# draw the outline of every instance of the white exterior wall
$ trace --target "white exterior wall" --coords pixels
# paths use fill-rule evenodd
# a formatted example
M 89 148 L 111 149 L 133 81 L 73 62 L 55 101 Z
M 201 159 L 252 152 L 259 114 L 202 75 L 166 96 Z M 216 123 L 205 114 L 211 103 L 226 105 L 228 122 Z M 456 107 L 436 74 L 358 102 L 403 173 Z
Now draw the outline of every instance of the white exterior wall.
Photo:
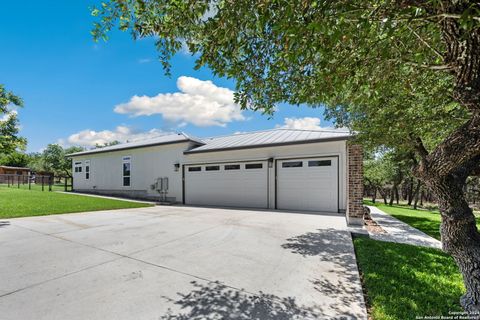
M 183 198 L 182 189 L 182 165 L 189 164 L 200 164 L 220 162 L 229 162 L 255 160 L 280 159 L 331 156 L 338 156 L 339 194 L 339 210 L 345 210 L 347 205 L 346 178 L 346 141 L 323 142 L 243 149 L 223 151 L 183 154 L 184 151 L 189 150 L 192 146 L 191 142 L 181 143 L 107 152 L 73 157 L 73 162 L 82 160 L 83 168 L 81 173 L 73 173 L 74 189 L 78 191 L 110 190 L 135 191 L 145 191 L 149 195 L 159 195 L 155 190 L 150 190 L 150 186 L 157 177 L 169 177 L 169 190 L 168 197 L 175 197 L 176 202 L 182 202 Z M 123 156 L 131 156 L 131 186 L 123 188 L 122 161 Z M 275 165 L 269 169 L 269 179 L 268 183 L 269 191 L 269 208 L 275 208 Z M 86 160 L 90 160 L 90 179 L 86 181 L 84 164 Z M 180 163 L 180 168 L 178 172 L 174 171 L 174 163 Z
M 226 151 L 195 153 L 187 154 L 183 164 L 197 164 L 221 162 L 257 160 L 265 160 L 271 158 L 276 159 L 301 158 L 308 157 L 331 156 L 338 156 L 339 192 L 339 210 L 345 210 L 347 205 L 346 180 L 346 141 L 342 141 L 320 142 L 316 143 L 300 144 L 244 149 Z M 275 208 L 275 166 L 269 169 L 269 208 Z
M 174 163 L 182 163 L 184 158 L 183 152 L 191 148 L 191 142 L 179 143 L 140 148 L 77 156 L 72 158 L 72 165 L 77 161 L 82 161 L 82 173 L 75 173 L 73 169 L 73 188 L 77 191 L 116 191 L 136 193 L 144 191 L 147 195 L 154 196 L 158 196 L 158 192 L 150 189 L 150 185 L 154 183 L 156 178 L 163 177 L 169 177 L 169 186 L 168 197 L 175 197 L 177 202 L 182 202 L 182 172 L 181 168 L 175 173 Z M 123 186 L 122 158 L 126 156 L 131 156 L 131 179 L 130 186 Z M 85 160 L 90 160 L 90 180 L 85 179 Z

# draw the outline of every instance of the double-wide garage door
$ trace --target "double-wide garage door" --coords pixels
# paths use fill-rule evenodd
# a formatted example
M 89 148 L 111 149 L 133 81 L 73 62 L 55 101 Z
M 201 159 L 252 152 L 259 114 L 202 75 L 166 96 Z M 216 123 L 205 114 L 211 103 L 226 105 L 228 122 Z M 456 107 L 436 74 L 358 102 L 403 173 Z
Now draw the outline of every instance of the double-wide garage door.
M 267 161 L 260 161 L 256 162 L 238 162 L 215 164 L 185 165 L 185 203 L 195 205 L 227 206 L 238 207 L 268 208 L 269 188 L 269 170 Z M 335 156 L 327 158 L 317 158 L 276 160 L 275 169 L 270 169 L 270 174 L 276 174 L 276 180 L 270 191 L 274 192 L 275 204 L 277 209 L 337 212 L 338 208 L 338 160 Z
M 260 208 L 268 208 L 268 167 L 266 161 L 258 161 L 260 162 L 211 164 L 186 166 L 185 171 L 185 202 L 188 204 Z

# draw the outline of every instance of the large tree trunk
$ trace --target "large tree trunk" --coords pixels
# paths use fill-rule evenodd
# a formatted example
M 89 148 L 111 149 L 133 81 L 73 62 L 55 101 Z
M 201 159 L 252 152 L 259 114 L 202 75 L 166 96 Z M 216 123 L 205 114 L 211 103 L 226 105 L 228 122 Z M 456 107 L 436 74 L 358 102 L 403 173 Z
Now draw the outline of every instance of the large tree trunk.
M 461 299 L 461 305 L 466 311 L 476 312 L 480 311 L 480 235 L 477 229 L 475 218 L 472 211 L 464 197 L 462 179 L 455 176 L 448 176 L 442 179 L 430 181 L 429 186 L 439 199 L 439 206 L 442 218 L 441 229 L 441 234 L 443 250 L 452 255 L 458 266 L 462 274 L 466 290 L 466 294 Z
M 376 201 L 377 188 L 375 187 L 373 187 L 372 203 L 375 203 Z
M 390 191 L 390 196 L 389 205 L 392 206 L 394 202 L 395 195 L 395 191 L 394 190 L 395 186 L 394 185 Z

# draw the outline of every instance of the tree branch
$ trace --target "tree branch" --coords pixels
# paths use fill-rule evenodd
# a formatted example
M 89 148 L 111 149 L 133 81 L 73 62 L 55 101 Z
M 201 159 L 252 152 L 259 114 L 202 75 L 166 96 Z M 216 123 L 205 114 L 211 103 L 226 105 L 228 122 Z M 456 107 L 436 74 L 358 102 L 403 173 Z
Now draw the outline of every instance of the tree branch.
M 466 165 L 473 159 L 480 156 L 480 115 L 474 115 L 471 119 L 451 134 L 421 161 L 415 170 L 419 177 L 425 180 L 429 180 L 433 178 L 437 179 L 453 173 L 460 168 Z
M 425 40 L 414 30 L 409 26 L 406 27 L 422 42 L 422 43 L 430 49 L 439 57 L 443 60 L 444 58 L 442 54 L 439 51 L 434 48 Z
M 422 139 L 419 137 L 413 137 L 412 135 L 412 139 L 414 140 L 414 147 L 416 152 L 421 159 L 424 159 L 428 156 L 428 152 L 423 143 Z

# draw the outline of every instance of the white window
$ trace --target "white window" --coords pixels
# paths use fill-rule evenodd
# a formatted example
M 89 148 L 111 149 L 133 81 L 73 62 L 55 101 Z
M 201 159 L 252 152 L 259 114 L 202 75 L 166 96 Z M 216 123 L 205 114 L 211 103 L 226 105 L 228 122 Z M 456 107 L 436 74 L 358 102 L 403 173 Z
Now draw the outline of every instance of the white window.
M 130 156 L 126 156 L 122 158 L 122 166 L 123 182 L 123 186 L 130 186 L 131 184 L 131 158 Z
M 77 173 L 81 173 L 82 171 L 82 163 L 81 161 L 78 161 L 74 162 L 74 172 Z
M 90 179 L 90 160 L 86 160 L 85 163 L 85 179 L 88 180 Z

